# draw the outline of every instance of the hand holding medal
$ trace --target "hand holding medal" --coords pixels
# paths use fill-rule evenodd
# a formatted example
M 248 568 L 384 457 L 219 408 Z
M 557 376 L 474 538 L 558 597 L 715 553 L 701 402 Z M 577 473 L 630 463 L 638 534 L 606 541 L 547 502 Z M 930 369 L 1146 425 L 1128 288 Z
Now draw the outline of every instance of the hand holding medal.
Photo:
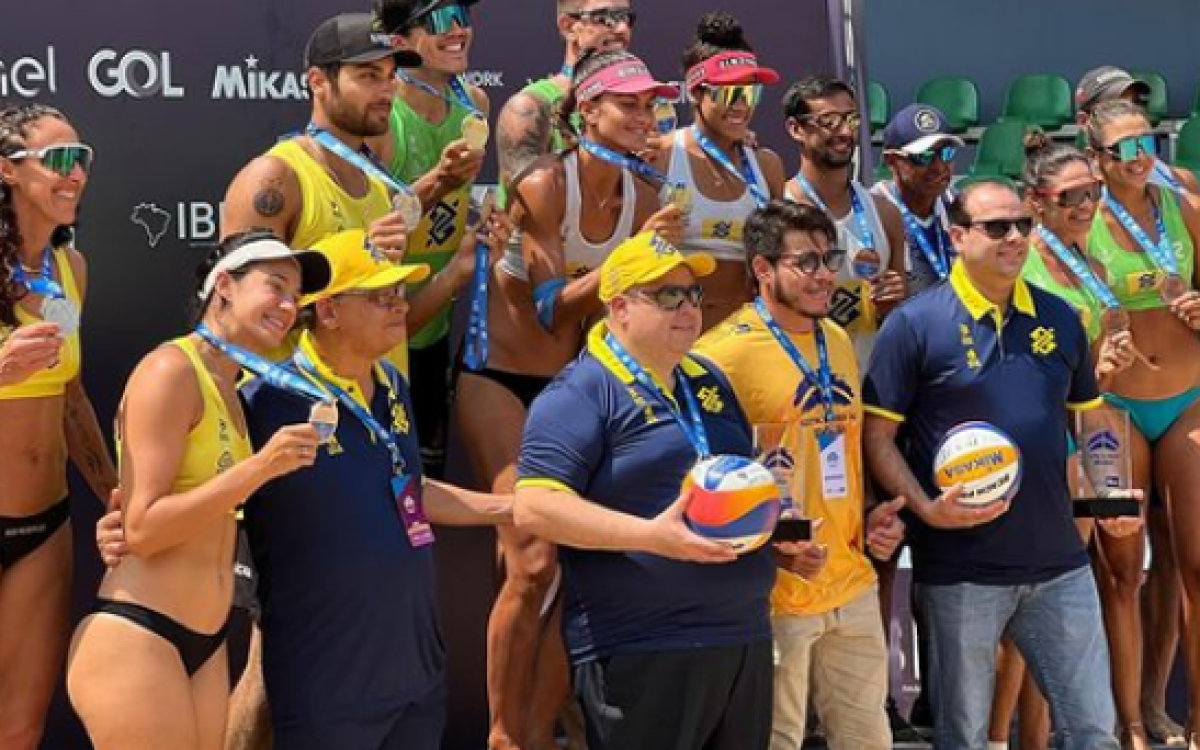
M 1193 290 L 1189 290 L 1182 277 L 1175 275 L 1165 276 L 1159 289 L 1173 313 L 1189 327 L 1193 330 L 1200 330 L 1200 294 Z
M 0 328 L 0 386 L 16 385 L 24 381 L 37 372 L 54 366 L 58 359 L 63 340 L 56 326 L 48 322 L 42 322 L 11 329 Z
M 339 422 L 338 403 L 334 400 L 315 401 L 310 410 L 308 421 L 317 431 L 317 439 L 319 444 L 327 444 L 334 438 Z
M 481 115 L 471 114 L 464 118 L 461 125 L 462 139 L 471 150 L 480 151 L 485 149 L 488 143 L 490 135 L 490 129 L 487 121 Z
M 1154 372 L 1161 369 L 1138 349 L 1130 332 L 1130 317 L 1128 311 L 1116 306 L 1104 308 L 1101 318 L 1101 324 L 1104 338 L 1102 342 L 1096 368 L 1096 373 L 1098 378 L 1115 374 L 1125 370 L 1136 361 Z

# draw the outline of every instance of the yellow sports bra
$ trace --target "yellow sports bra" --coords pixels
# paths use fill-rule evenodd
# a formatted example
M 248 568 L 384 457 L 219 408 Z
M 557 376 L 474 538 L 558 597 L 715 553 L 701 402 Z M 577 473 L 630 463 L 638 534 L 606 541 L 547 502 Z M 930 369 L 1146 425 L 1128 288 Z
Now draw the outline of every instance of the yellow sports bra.
M 81 364 L 81 350 L 78 330 L 66 339 L 61 349 L 58 363 L 53 367 L 39 371 L 21 383 L 0 388 L 0 400 L 61 396 L 65 391 L 67 385 L 79 375 Z M 60 247 L 53 250 L 57 277 L 67 296 L 78 308 L 82 310 L 82 299 L 72 271 L 67 247 Z M 41 322 L 41 317 L 27 311 L 19 304 L 14 308 L 19 325 Z M 0 343 L 12 332 L 11 327 L 0 326 Z
M 185 492 L 203 484 L 254 453 L 248 436 L 241 435 L 211 374 L 200 357 L 194 342 L 190 338 L 182 337 L 171 342 L 187 356 L 196 372 L 203 401 L 203 412 L 200 422 L 189 432 L 183 460 L 172 488 L 172 493 Z

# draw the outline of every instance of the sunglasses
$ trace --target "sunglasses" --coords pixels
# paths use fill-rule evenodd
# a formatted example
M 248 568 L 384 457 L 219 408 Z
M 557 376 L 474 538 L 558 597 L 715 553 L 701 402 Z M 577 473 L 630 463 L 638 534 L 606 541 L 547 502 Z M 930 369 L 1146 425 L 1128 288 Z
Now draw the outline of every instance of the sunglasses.
M 1014 227 L 1021 237 L 1028 237 L 1033 228 L 1034 220 L 1028 216 L 1016 219 L 995 219 L 975 221 L 970 222 L 966 227 L 981 229 L 987 237 L 993 240 L 1002 240 L 1008 237 Z
M 51 171 L 63 177 L 69 177 L 77 166 L 86 174 L 89 173 L 94 157 L 93 149 L 88 145 L 80 143 L 50 145 L 39 149 L 23 149 L 7 155 L 10 160 L 18 160 L 31 158 L 39 159 L 42 166 Z
M 838 249 L 831 249 L 825 253 L 811 252 L 799 254 L 785 254 L 780 256 L 777 261 L 778 264 L 795 269 L 806 275 L 814 275 L 822 265 L 831 273 L 837 273 L 844 265 L 846 258 L 845 250 Z
M 861 115 L 857 112 L 828 112 L 826 113 L 804 115 L 799 117 L 800 121 L 815 125 L 823 131 L 836 132 L 846 128 L 852 131 L 857 131 L 861 122 Z
M 939 160 L 945 163 L 949 163 L 953 162 L 958 150 L 956 146 L 950 145 L 946 145 L 938 148 L 931 149 L 917 154 L 911 154 L 903 152 L 899 152 L 903 157 L 913 165 L 919 167 L 927 167 L 933 164 L 935 160 Z
M 635 25 L 637 18 L 637 12 L 627 8 L 602 8 L 592 10 L 576 12 L 568 15 L 572 18 L 583 21 L 597 23 L 612 29 L 624 24 L 631 28 Z
M 341 293 L 339 296 L 363 298 L 375 307 L 389 310 L 398 308 L 404 304 L 407 296 L 405 284 L 400 284 L 382 289 L 364 290 L 354 290 Z
M 452 4 L 437 8 L 422 17 L 420 22 L 431 35 L 441 35 L 451 32 L 456 24 L 462 29 L 470 29 L 472 24 L 469 10 L 467 6 L 459 4 Z
M 1099 150 L 1109 155 L 1120 162 L 1128 162 L 1136 160 L 1140 155 L 1157 156 L 1157 145 L 1155 137 L 1149 134 L 1137 136 L 1130 136 L 1119 140 L 1111 145 L 1098 147 Z
M 659 309 L 669 312 L 674 312 L 680 310 L 685 302 L 690 303 L 694 308 L 699 308 L 703 299 L 703 287 L 698 284 L 688 286 L 678 285 L 667 285 L 654 290 L 637 290 L 636 294 L 654 303 Z
M 1057 206 L 1061 208 L 1076 208 L 1087 202 L 1097 203 L 1100 199 L 1102 194 L 1101 183 L 1098 181 L 1091 184 L 1066 189 L 1053 193 L 1045 193 L 1048 197 L 1052 198 Z
M 721 106 L 727 108 L 743 103 L 752 108 L 757 106 L 762 99 L 763 89 L 762 84 L 741 84 L 733 85 L 713 86 L 709 88 L 714 101 Z

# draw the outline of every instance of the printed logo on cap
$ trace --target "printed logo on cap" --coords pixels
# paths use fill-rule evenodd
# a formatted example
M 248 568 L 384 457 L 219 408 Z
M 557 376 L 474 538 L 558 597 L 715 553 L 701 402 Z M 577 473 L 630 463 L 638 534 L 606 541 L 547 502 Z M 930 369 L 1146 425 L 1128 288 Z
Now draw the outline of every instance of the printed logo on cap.
M 653 235 L 650 240 L 650 244 L 655 253 L 656 257 L 662 258 L 680 254 L 677 249 L 669 242 L 657 235 Z
M 939 127 L 939 119 L 935 111 L 928 109 L 921 109 L 916 112 L 914 116 L 914 124 L 917 129 L 924 133 L 934 133 L 938 131 Z

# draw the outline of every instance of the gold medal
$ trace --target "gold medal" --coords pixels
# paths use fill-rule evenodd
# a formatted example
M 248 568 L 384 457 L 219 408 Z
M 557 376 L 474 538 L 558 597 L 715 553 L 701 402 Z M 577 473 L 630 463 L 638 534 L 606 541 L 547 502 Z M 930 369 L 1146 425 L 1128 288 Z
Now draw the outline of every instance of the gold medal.
M 471 150 L 482 150 L 486 148 L 490 134 L 490 129 L 487 121 L 481 116 L 473 114 L 464 118 L 461 124 L 462 138 Z
M 423 208 L 419 197 L 413 192 L 400 191 L 394 195 L 392 201 L 393 208 L 401 217 L 406 227 L 410 232 L 415 230 L 419 224 L 423 215 Z
M 665 203 L 678 209 L 681 214 L 685 217 L 691 212 L 693 205 L 693 199 L 690 190 L 685 184 L 680 183 L 676 183 L 666 188 Z
M 329 400 L 315 402 L 311 408 L 308 421 L 317 430 L 319 443 L 324 444 L 332 440 L 338 427 L 339 415 L 336 401 Z

